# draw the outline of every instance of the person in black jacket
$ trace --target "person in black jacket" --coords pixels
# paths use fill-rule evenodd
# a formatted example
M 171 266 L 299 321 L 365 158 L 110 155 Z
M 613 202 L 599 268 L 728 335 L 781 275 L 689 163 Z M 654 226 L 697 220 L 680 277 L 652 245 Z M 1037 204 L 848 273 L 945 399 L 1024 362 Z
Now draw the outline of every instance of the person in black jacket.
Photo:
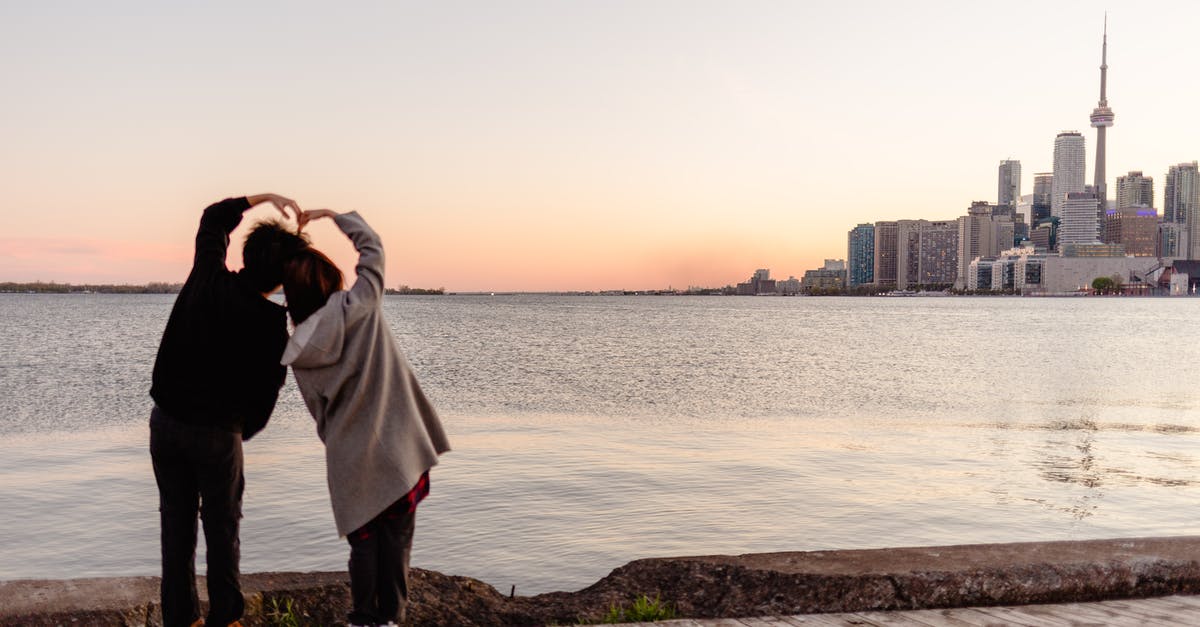
M 271 202 L 287 219 L 289 207 L 300 217 L 296 202 L 273 193 L 224 200 L 205 208 L 196 237 L 193 267 L 171 311 L 155 361 L 150 394 L 154 402 L 150 420 L 150 449 L 160 500 L 162 568 L 161 597 L 164 626 L 208 625 L 214 627 L 238 624 L 245 608 L 239 581 L 239 526 L 244 485 L 242 445 L 266 425 L 287 372 L 279 360 L 288 340 L 285 308 L 267 299 L 281 284 L 283 263 L 306 245 L 305 240 L 276 221 L 261 223 L 250 233 L 243 248 L 244 268 L 235 274 L 224 263 L 231 233 L 241 221 L 243 212 L 258 204 Z M 207 582 L 210 604 L 206 622 L 201 620 L 195 577 L 195 551 L 198 513 L 202 520 L 207 549 Z

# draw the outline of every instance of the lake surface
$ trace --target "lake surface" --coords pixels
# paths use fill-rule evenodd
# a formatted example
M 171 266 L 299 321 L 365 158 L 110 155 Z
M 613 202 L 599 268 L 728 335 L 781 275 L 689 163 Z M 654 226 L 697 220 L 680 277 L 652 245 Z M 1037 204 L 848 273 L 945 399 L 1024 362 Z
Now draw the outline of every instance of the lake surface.
M 1200 350 L 1187 331 L 1200 313 L 1200 299 L 840 298 L 449 296 L 388 298 L 384 304 L 394 332 L 444 419 L 454 448 L 432 472 L 432 495 L 420 506 L 412 564 L 528 593 L 583 588 L 629 560 L 654 556 L 1199 534 Z M 0 295 L 0 579 L 159 574 L 157 496 L 148 454 L 149 378 L 173 295 Z M 344 569 L 349 552 L 334 530 L 324 478 L 323 450 L 290 376 L 269 427 L 246 446 L 247 479 L 242 536 L 243 571 Z

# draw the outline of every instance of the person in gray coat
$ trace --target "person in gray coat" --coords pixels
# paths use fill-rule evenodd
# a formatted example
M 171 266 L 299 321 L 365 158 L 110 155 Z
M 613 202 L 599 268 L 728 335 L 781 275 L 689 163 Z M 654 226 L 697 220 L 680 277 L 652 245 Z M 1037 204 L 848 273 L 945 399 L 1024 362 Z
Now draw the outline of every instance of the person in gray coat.
M 301 228 L 313 219 L 331 218 L 358 250 L 357 280 L 349 290 L 342 289 L 342 272 L 323 254 L 311 246 L 299 252 L 285 266 L 283 285 L 289 313 L 296 326 L 280 362 L 291 367 L 299 389 L 316 423 L 318 435 L 325 444 L 328 488 L 338 534 L 347 538 L 351 548 L 349 564 L 353 610 L 347 619 L 351 625 L 387 625 L 402 621 L 408 595 L 408 569 L 417 504 L 429 491 L 428 471 L 450 447 L 437 413 L 422 391 L 409 364 L 396 343 L 382 310 L 384 255 L 380 238 L 356 212 L 340 214 L 324 208 L 301 213 Z

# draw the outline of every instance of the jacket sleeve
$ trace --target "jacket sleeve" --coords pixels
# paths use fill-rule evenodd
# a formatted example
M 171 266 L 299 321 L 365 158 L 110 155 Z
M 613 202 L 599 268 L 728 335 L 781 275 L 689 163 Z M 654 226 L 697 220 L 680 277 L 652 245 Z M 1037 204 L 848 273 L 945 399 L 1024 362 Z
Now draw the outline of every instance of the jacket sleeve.
M 354 318 L 351 314 L 353 310 L 359 309 L 364 310 L 378 308 L 384 289 L 384 253 L 381 241 L 377 233 L 355 212 L 349 212 L 335 217 L 336 224 L 352 242 L 360 255 L 356 268 L 357 281 L 349 291 L 346 301 L 347 317 L 348 321 Z
M 244 197 L 226 199 L 213 204 L 206 208 L 202 216 L 196 237 L 193 269 L 206 270 L 224 269 L 225 265 L 225 258 L 229 243 L 229 234 L 239 225 L 243 214 L 250 206 L 248 200 Z
M 278 395 L 286 377 L 287 368 L 279 364 L 279 357 L 287 340 L 286 330 L 281 327 L 278 336 L 272 340 L 265 342 L 261 350 L 254 353 L 262 356 L 246 364 L 247 368 L 243 375 L 243 383 L 247 385 L 247 392 L 245 412 L 242 418 L 242 440 L 249 440 L 266 426 L 278 400 Z

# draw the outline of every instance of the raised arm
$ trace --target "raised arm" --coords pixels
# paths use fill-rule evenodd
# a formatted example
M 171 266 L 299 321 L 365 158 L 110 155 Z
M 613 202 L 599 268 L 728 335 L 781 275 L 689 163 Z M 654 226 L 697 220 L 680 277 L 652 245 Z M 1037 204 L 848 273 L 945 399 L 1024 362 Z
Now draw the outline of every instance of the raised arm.
M 323 218 L 332 218 L 340 230 L 351 240 L 359 254 L 359 258 L 356 268 L 357 281 L 349 292 L 348 304 L 352 306 L 377 303 L 382 296 L 384 289 L 384 254 L 381 241 L 377 233 L 354 211 L 341 214 L 328 209 L 315 209 L 305 211 L 299 216 L 301 229 L 310 221 Z
M 229 243 L 229 235 L 239 224 L 245 211 L 264 202 L 271 202 L 285 217 L 289 217 L 285 208 L 292 207 L 299 220 L 301 212 L 295 202 L 279 195 L 267 193 L 243 197 L 229 198 L 213 204 L 206 208 L 202 216 L 196 238 L 194 267 L 223 268 Z
M 378 303 L 384 292 L 384 265 L 385 261 L 382 243 L 378 235 L 357 212 L 352 211 L 335 217 L 334 221 L 353 243 L 359 254 L 358 262 L 356 268 L 357 281 L 351 289 L 349 302 L 353 304 Z

